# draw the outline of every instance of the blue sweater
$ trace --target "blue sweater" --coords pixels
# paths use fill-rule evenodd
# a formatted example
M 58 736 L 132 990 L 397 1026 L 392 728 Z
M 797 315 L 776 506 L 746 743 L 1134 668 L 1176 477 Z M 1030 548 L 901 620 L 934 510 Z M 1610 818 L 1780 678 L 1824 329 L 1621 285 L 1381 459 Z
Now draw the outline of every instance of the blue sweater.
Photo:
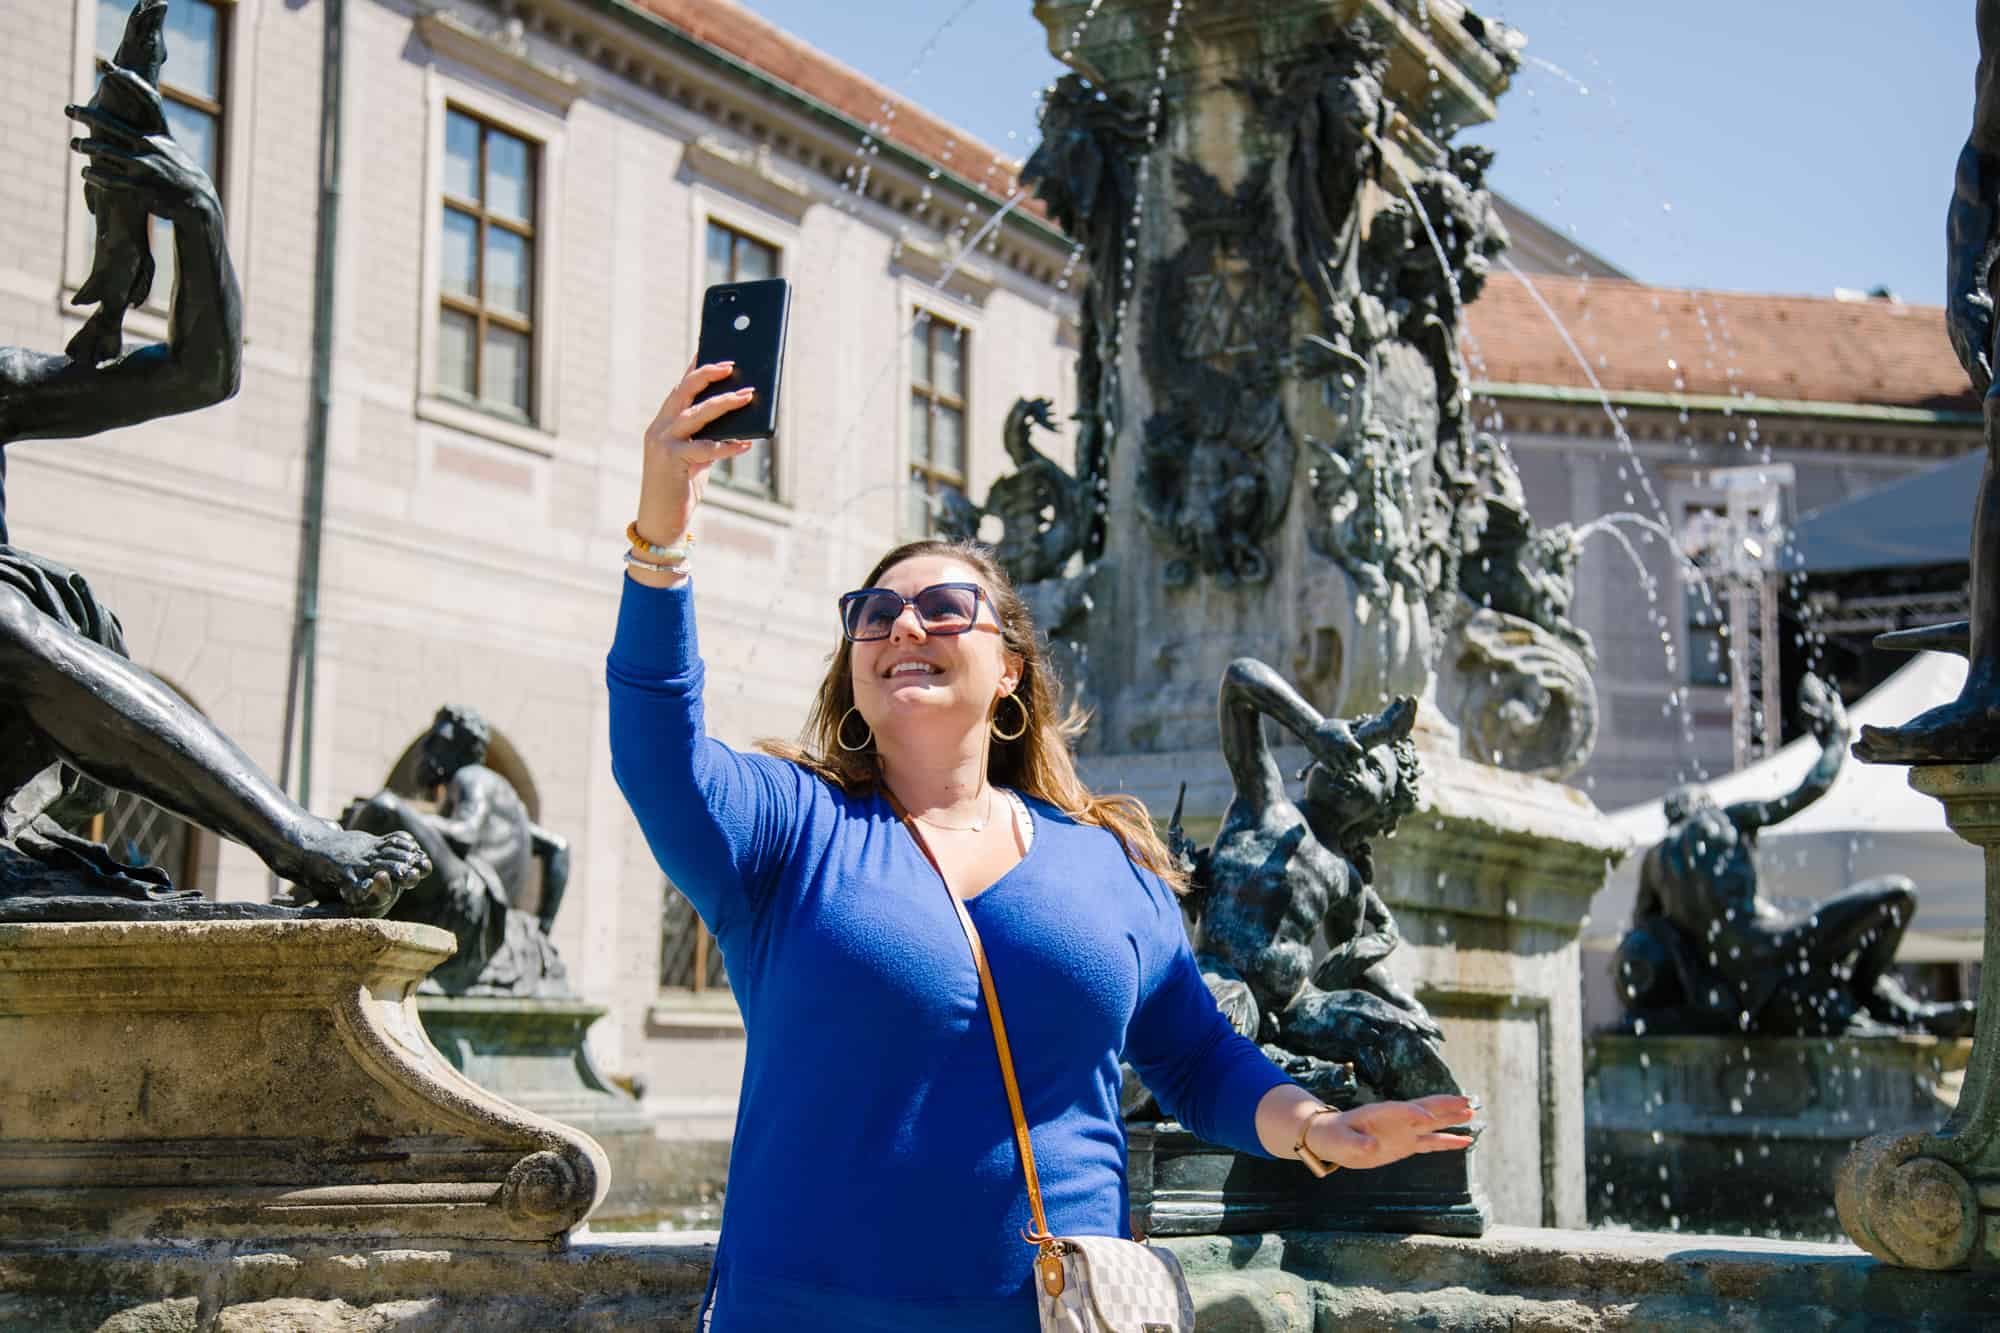
M 661 866 L 716 935 L 746 1027 L 747 1056 L 712 1291 L 714 1333 L 794 1329 L 1019 1333 L 1036 1328 L 1026 1191 L 976 972 L 945 888 L 880 795 L 851 796 L 788 761 L 737 752 L 706 736 L 691 591 L 650 589 L 627 580 L 608 671 L 613 770 Z M 1132 864 L 1112 834 L 1029 799 L 1035 834 L 1026 858 L 970 903 L 1002 1003 L 1053 1234 L 1127 1235 L 1126 1148 L 1119 1109 L 1120 1057 L 1132 1062 L 1168 1109 L 1204 1139 L 1259 1154 L 1254 1107 L 1284 1076 L 1222 1019 L 1196 968 L 1173 894 L 1157 876 Z

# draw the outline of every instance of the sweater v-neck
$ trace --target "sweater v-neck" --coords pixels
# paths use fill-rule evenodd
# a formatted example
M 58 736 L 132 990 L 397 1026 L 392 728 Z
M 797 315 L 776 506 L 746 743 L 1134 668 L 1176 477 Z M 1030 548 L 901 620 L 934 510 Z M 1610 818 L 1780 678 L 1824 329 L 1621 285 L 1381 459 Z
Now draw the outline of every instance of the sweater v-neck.
M 1022 793 L 1020 806 L 1027 811 L 1032 831 L 1026 849 L 1015 863 L 994 880 L 975 894 L 960 899 L 969 909 L 1013 880 L 1034 855 L 1038 846 L 1044 841 L 1033 799 Z M 876 800 L 887 810 L 908 848 L 947 892 L 957 896 L 941 872 L 918 844 L 909 827 L 897 814 L 882 788 L 878 786 L 875 793 Z M 1010 807 L 1009 818 L 1011 823 L 1013 813 Z

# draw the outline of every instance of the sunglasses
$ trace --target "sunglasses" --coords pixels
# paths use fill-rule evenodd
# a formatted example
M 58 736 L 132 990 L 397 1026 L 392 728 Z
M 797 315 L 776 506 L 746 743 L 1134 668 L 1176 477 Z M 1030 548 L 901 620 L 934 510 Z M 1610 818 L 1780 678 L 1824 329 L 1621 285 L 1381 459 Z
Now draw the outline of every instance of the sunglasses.
M 997 615 L 979 584 L 967 583 L 936 583 L 907 598 L 890 589 L 868 588 L 846 593 L 838 600 L 843 632 L 849 642 L 879 641 L 888 638 L 905 607 L 914 607 L 922 629 L 929 635 L 956 636 L 977 628 L 1000 632 Z M 990 622 L 979 622 L 978 609 L 983 602 L 994 616 Z

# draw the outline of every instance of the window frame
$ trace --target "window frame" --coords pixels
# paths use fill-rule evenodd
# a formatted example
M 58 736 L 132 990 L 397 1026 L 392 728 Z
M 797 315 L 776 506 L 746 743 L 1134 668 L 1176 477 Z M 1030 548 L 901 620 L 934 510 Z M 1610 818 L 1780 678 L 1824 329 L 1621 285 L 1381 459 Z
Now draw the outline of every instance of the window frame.
M 218 62 L 219 121 L 217 131 L 217 193 L 224 210 L 226 241 L 233 256 L 249 254 L 248 188 L 235 165 L 251 163 L 251 126 L 255 115 L 239 114 L 238 95 L 254 87 L 250 57 L 257 44 L 257 27 L 270 0 L 208 0 L 218 10 L 220 55 Z M 61 299 L 66 336 L 80 326 L 90 312 L 68 303 L 91 274 L 95 236 L 92 217 L 86 205 L 79 170 L 67 170 L 67 205 Z M 73 32 L 72 55 L 72 99 L 79 105 L 89 102 L 96 89 L 96 21 L 100 0 L 72 0 Z M 171 298 L 171 283 L 157 283 L 145 304 L 126 312 L 127 341 L 162 342 L 169 338 L 168 306 Z M 247 295 L 251 279 L 240 266 L 237 279 Z M 74 122 L 68 122 L 71 138 L 83 133 Z M 193 101 L 191 93 L 179 99 Z
M 1733 673 L 1729 659 L 1729 606 L 1726 596 L 1703 598 L 1703 585 L 1693 577 L 1684 558 L 1675 559 L 1674 571 L 1681 590 L 1681 605 L 1676 627 L 1677 650 L 1682 654 L 1675 686 L 1724 698 L 1733 690 Z M 1667 510 L 1673 517 L 1678 541 L 1698 512 L 1725 513 L 1729 502 L 1726 492 L 1707 486 L 1682 482 L 1670 485 L 1666 497 Z M 1717 644 L 1719 665 L 1716 679 L 1696 679 L 1698 647 L 1710 642 Z M 1711 623 L 1698 626 L 1694 621 L 1698 608 L 1706 610 Z
M 916 459 L 916 441 L 911 437 L 910 402 L 923 391 L 934 403 L 943 399 L 932 390 L 919 391 L 911 365 L 911 342 L 920 320 L 931 331 L 941 322 L 960 330 L 960 394 L 956 407 L 962 423 L 962 471 L 955 485 L 970 500 L 976 465 L 971 405 L 976 397 L 976 377 L 970 349 L 978 344 L 978 322 L 966 310 L 941 300 L 937 289 L 905 280 L 900 286 L 898 315 L 900 372 L 897 431 L 899 440 L 897 524 L 907 539 L 933 535 L 934 529 L 918 532 L 908 529 L 909 497 L 905 490 L 918 472 L 924 474 L 927 495 L 934 493 L 930 486 L 938 480 L 950 481 L 950 476 Z
M 477 85 L 443 65 L 441 56 L 426 67 L 427 134 L 423 193 L 423 255 L 418 296 L 420 307 L 416 416 L 423 421 L 494 441 L 547 459 L 558 454 L 561 358 L 555 355 L 562 283 L 554 277 L 561 244 L 562 187 L 567 127 L 562 119 Z M 443 281 L 445 137 L 449 111 L 454 108 L 532 145 L 537 163 L 531 224 L 534 235 L 532 289 L 529 299 L 530 408 L 525 417 L 443 388 L 439 371 L 444 303 Z
M 478 172 L 483 193 L 488 167 L 491 136 L 499 133 L 529 146 L 529 175 L 533 183 L 531 217 L 524 223 L 491 213 L 484 198 L 475 200 L 451 194 L 441 185 L 437 196 L 439 213 L 440 279 L 436 291 L 441 326 L 446 311 L 474 319 L 472 394 L 444 386 L 435 358 L 441 351 L 441 341 L 433 353 L 432 369 L 438 395 L 470 408 L 529 424 L 536 420 L 540 389 L 538 334 L 534 317 L 544 277 L 539 233 L 535 223 L 539 214 L 542 177 L 542 145 L 534 139 L 446 98 L 444 124 L 456 113 L 479 127 Z M 528 259 L 525 316 L 488 306 L 484 285 L 488 230 L 494 227 L 525 242 Z M 525 338 L 528 348 L 526 406 L 512 406 L 482 393 L 486 335 L 489 323 Z M 453 212 L 472 218 L 478 230 L 474 264 L 476 299 L 454 294 L 443 287 L 442 254 L 445 216 Z

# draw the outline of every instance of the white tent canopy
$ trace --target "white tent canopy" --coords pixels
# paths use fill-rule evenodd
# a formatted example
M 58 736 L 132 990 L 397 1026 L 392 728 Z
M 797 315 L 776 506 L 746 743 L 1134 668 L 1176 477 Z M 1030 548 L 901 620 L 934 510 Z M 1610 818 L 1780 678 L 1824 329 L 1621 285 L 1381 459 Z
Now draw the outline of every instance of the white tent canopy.
M 1978 961 L 1984 921 L 1984 872 L 1980 852 L 1948 830 L 1941 804 L 1910 789 L 1905 767 L 1863 764 L 1849 757 L 1828 793 L 1795 817 L 1760 833 L 1760 891 L 1782 908 L 1795 909 L 1826 898 L 1858 881 L 1886 874 L 1906 874 L 1916 883 L 1920 909 L 1899 955 L 1905 961 Z M 1967 670 L 1963 658 L 1923 652 L 1849 710 L 1851 725 L 1899 725 L 1931 706 L 1956 698 Z M 1641 858 L 1666 832 L 1661 800 L 1655 799 L 1611 813 L 1610 819 L 1629 836 L 1635 848 L 1594 900 L 1584 946 L 1611 950 L 1629 924 Z M 1822 752 L 1819 743 L 1807 735 L 1751 766 L 1704 785 L 1721 805 L 1780 796 L 1796 787 Z

